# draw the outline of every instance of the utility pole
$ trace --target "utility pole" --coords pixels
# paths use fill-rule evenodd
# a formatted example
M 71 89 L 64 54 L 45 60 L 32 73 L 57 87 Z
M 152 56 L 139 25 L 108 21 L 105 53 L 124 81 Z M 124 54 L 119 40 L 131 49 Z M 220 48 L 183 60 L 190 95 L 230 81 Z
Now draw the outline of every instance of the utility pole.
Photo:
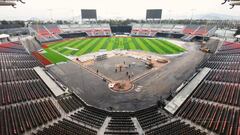
M 195 9 L 191 9 L 191 14 L 190 25 L 192 24 L 194 13 Z

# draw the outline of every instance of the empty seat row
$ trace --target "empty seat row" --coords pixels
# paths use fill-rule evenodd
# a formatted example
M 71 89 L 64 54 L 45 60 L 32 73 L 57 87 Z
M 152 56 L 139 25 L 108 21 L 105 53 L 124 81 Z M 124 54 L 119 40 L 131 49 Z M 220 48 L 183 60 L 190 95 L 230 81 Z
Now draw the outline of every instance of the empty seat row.
M 235 43 L 225 42 L 223 46 L 219 49 L 220 53 L 222 51 L 226 51 L 233 50 L 240 49 L 240 43 Z
M 33 68 L 38 66 L 42 66 L 41 65 L 38 61 L 34 60 L 30 60 L 32 61 L 0 61 L 0 69 L 7 68 Z
M 84 109 L 80 111 L 79 111 L 73 115 L 70 116 L 71 119 L 72 117 L 72 119 L 82 123 L 98 129 L 101 127 L 105 120 L 107 116 L 107 114 L 103 114 L 103 113 L 96 111 L 98 110 L 94 111 L 94 109 L 85 109 L 87 108 Z
M 103 133 L 105 134 L 103 135 L 139 135 L 139 133 L 135 131 L 120 131 L 122 132 L 116 131 L 107 131 Z
M 206 133 L 199 131 L 201 130 L 197 130 L 193 127 L 190 127 L 190 125 L 186 124 L 185 123 L 180 121 L 181 120 L 176 120 L 178 121 L 171 122 L 167 124 L 160 127 L 156 128 L 150 130 L 145 133 L 147 135 L 206 135 Z
M 27 54 L 23 54 L 9 53 L 0 53 L 0 61 L 28 61 L 35 60 L 33 56 L 32 58 L 32 56 Z
M 217 51 L 215 54 L 214 54 L 200 65 L 201 68 L 206 67 L 212 68 L 213 69 L 230 70 L 240 70 L 240 44 L 236 43 L 225 42 Z
M 240 54 L 234 54 L 230 55 L 232 54 L 226 55 L 219 55 L 215 54 L 211 56 L 208 60 L 208 61 L 212 62 L 210 61 L 217 62 L 239 62 L 240 56 Z
M 19 44 L 21 43 L 8 42 L 6 43 L 0 43 L 0 53 L 13 53 L 26 54 L 26 52 L 22 45 Z
M 207 61 L 201 65 L 200 68 L 207 67 L 213 69 L 228 70 L 240 70 L 240 64 L 239 60 L 238 62 L 217 62 L 219 61 L 215 62 L 211 61 Z
M 206 80 L 211 81 L 223 82 L 236 83 L 240 83 L 240 69 L 239 71 L 235 70 L 211 70 L 208 75 L 207 74 Z
M 224 42 L 223 46 L 219 49 L 218 50 L 217 54 L 228 54 L 226 55 L 233 54 L 239 54 L 240 52 L 240 44 L 239 43 L 231 42 Z
M 118 115 L 120 116 L 115 116 L 111 118 L 110 122 L 109 122 L 107 127 L 105 131 L 105 134 L 109 135 L 112 134 L 138 134 L 138 132 L 137 132 L 133 122 L 131 119 L 132 118 L 128 116 L 124 116 Z
M 64 120 L 57 122 L 59 123 L 55 123 L 52 127 L 51 125 L 49 128 L 45 128 L 41 131 L 36 132 L 38 133 L 33 133 L 33 135 L 97 135 L 97 132 L 95 130 L 91 129 L 88 128 L 71 121 L 66 119 L 62 119 Z
M 47 29 L 45 26 L 41 25 L 32 25 L 34 26 L 30 26 L 37 32 L 38 35 L 51 35 L 51 34 Z
M 183 29 L 183 33 L 186 34 L 194 34 L 194 32 L 198 30 L 200 26 L 198 25 L 188 25 Z
M 208 34 L 209 28 L 208 30 L 207 26 L 201 26 L 195 31 L 194 31 L 193 35 L 207 36 L 206 35 Z
M 66 113 L 72 112 L 73 111 L 81 107 L 82 107 L 82 102 L 81 104 L 80 98 L 79 100 L 76 96 L 72 95 L 70 96 L 59 99 L 58 98 L 58 102 L 62 108 L 63 108 Z
M 37 36 L 37 40 L 42 43 L 51 42 L 62 40 L 63 38 L 57 35 L 52 34 L 50 35 L 39 35 Z
M 31 80 L 40 79 L 40 78 L 36 72 L 32 69 L 0 69 L 0 83 L 6 82 L 17 81 Z
M 7 105 L 15 103 L 19 103 L 25 101 L 26 101 L 48 97 L 52 95 L 50 90 L 49 89 L 42 80 L 36 80 L 38 81 L 34 81 L 16 82 L 0 84 L 0 105 Z
M 240 106 L 240 97 L 239 99 L 240 93 L 240 85 L 238 84 L 223 83 L 215 82 L 203 81 L 196 90 L 193 95 L 194 98 L 202 99 L 210 101 L 218 102 L 219 103 L 231 105 L 236 106 Z
M 221 106 L 223 105 L 218 105 L 196 101 L 190 99 L 183 105 L 177 113 L 178 116 L 180 116 L 185 119 L 188 119 L 197 124 L 200 125 L 205 128 L 218 134 L 231 135 L 238 135 L 240 132 L 240 118 L 239 111 L 240 110 L 227 107 Z
M 18 135 L 24 133 L 24 132 L 42 125 L 56 118 L 62 116 L 54 105 L 51 100 L 45 100 L 32 103 L 34 102 L 19 105 L 15 106 L 6 107 L 2 109 L 0 109 L 0 120 L 1 118 L 0 125 L 0 134 L 3 135 Z
M 151 127 L 159 125 L 164 123 L 168 121 L 169 119 L 169 117 L 164 114 L 161 113 L 156 106 L 155 106 L 136 112 L 136 116 L 141 126 L 144 130 L 151 128 Z
M 149 28 L 150 29 L 144 28 L 145 29 L 139 28 L 136 29 L 136 28 L 132 30 L 131 33 L 132 36 L 146 36 L 155 35 L 157 32 L 154 32 L 154 35 L 153 33 L 151 29 Z
M 223 51 L 219 51 L 218 54 L 226 54 L 224 55 L 233 54 L 239 54 L 240 52 L 240 47 L 239 49 L 227 50 Z
M 50 25 L 45 25 L 45 28 L 49 30 L 47 31 L 49 31 L 53 34 L 60 34 L 61 32 L 60 28 L 58 26 L 54 24 L 48 24 Z

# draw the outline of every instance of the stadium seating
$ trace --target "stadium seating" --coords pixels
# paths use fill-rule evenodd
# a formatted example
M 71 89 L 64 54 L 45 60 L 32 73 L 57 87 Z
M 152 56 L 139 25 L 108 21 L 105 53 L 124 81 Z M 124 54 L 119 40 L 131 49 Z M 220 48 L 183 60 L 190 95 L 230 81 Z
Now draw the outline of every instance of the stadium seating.
M 57 41 L 62 40 L 62 37 L 61 37 L 57 35 L 39 35 L 35 38 L 41 43 L 44 43 Z
M 134 24 L 132 28 L 131 35 L 132 36 L 148 37 L 154 37 L 155 35 L 159 30 L 158 30 L 154 27 L 160 27 L 158 26 L 153 26 L 146 24 L 140 24 L 142 25 L 138 24 Z
M 60 28 L 62 32 L 66 34 L 67 33 L 71 34 L 72 33 L 79 33 L 83 32 L 88 33 L 86 34 L 90 37 L 98 37 L 111 36 L 112 34 L 110 27 L 110 25 L 108 24 L 83 24 L 81 25 L 76 24 L 72 25 L 59 25 L 59 29 Z
M 120 114 L 121 115 L 116 115 L 112 116 L 110 122 L 108 123 L 108 127 L 106 129 L 104 134 L 107 135 L 121 135 L 119 134 L 124 135 L 138 135 L 138 132 L 137 132 L 135 127 L 131 119 L 131 117 L 126 115 L 122 115 Z
M 138 111 L 135 113 L 138 120 L 142 128 L 145 130 L 150 128 L 164 123 L 168 121 L 169 120 L 168 116 L 165 115 L 158 111 L 158 108 L 155 106 L 142 110 Z
M 233 43 L 225 42 L 224 46 L 222 47 L 218 50 L 218 54 L 239 54 L 240 50 L 240 43 Z
M 58 122 L 58 123 L 53 125 L 48 128 L 44 128 L 43 131 L 39 131 L 39 132 L 35 134 L 35 133 L 32 135 L 44 135 L 48 134 L 55 135 L 96 135 L 97 133 L 96 131 L 83 126 L 69 120 L 65 119 L 62 119 L 64 120 Z
M 105 120 L 107 116 L 107 113 L 104 111 L 98 110 L 100 109 L 92 108 L 87 108 L 89 109 L 84 109 L 80 111 L 79 111 L 73 115 L 70 116 L 71 119 L 72 117 L 72 119 L 82 123 L 98 129 L 101 127 Z
M 201 130 L 197 130 L 193 127 L 190 127 L 190 125 L 186 124 L 185 123 L 180 121 L 181 120 L 176 120 L 178 121 L 171 122 L 167 124 L 157 128 L 153 129 L 150 130 L 145 133 L 147 135 L 160 135 L 158 134 L 165 135 L 174 135 L 178 134 L 181 135 L 179 134 L 186 135 L 205 135 L 207 134 L 200 131 Z
M 79 100 L 76 96 L 72 95 L 73 96 L 62 97 L 64 98 L 58 99 L 58 102 L 62 108 L 63 108 L 66 113 L 72 112 L 73 111 L 81 107 L 82 107 L 81 101 L 79 101 Z
M 24 133 L 27 130 L 40 126 L 49 121 L 51 121 L 56 118 L 61 116 L 57 109 L 50 100 L 42 100 L 44 101 L 32 102 L 15 106 L 6 107 L 2 109 L 0 109 L 0 116 L 1 120 L 0 125 L 1 133 L 5 135 L 20 134 Z
M 239 128 L 240 124 L 239 119 L 240 119 L 239 110 L 240 101 L 239 100 L 240 92 L 239 67 L 240 64 L 239 53 L 237 49 L 240 45 L 237 43 L 233 43 L 225 42 L 218 50 L 218 51 L 201 64 L 199 68 L 208 67 L 212 69 L 205 78 L 195 90 L 191 97 L 181 106 L 176 115 L 191 121 L 205 128 L 218 134 L 235 135 L 239 134 L 240 132 Z
M 35 25 L 31 26 L 39 35 L 48 36 L 52 35 L 51 34 L 44 26 L 45 25 Z
M 205 36 L 208 34 L 208 28 L 205 26 L 202 26 L 198 27 L 198 29 L 192 34 L 196 35 Z
M 213 69 L 226 70 L 238 70 L 240 69 L 239 64 L 239 62 L 237 60 L 240 56 L 239 54 L 229 54 L 227 55 L 215 55 L 211 57 L 208 61 L 204 62 L 205 63 L 201 65 L 201 69 L 203 67 L 208 67 Z
M 182 33 L 185 26 L 183 25 L 175 25 L 172 30 L 173 33 Z
M 25 50 L 22 45 L 19 44 L 21 43 L 15 42 L 8 42 L 6 43 L 0 43 L 0 53 L 26 53 Z
M 33 69 L 33 67 L 42 66 L 33 56 L 29 55 L 21 44 L 17 42 L 13 43 L 6 43 L 0 46 L 5 48 L 0 48 L 0 111 L 0 135 L 14 135 L 22 134 L 27 131 L 45 124 L 61 116 L 60 112 L 58 110 L 53 102 L 48 97 L 52 97 L 52 93 L 46 85 Z M 6 48 L 8 49 L 6 52 Z
M 44 65 L 49 65 L 53 63 L 50 61 L 42 55 L 40 54 L 38 53 L 40 52 L 32 52 L 32 55 L 36 58 Z
M 200 26 L 198 25 L 187 25 L 183 30 L 184 35 L 185 34 L 189 34 L 187 35 L 191 34 L 189 35 L 194 35 L 194 33 L 198 30 Z
M 216 31 L 216 27 L 210 26 L 193 25 L 189 25 L 185 26 L 186 25 L 181 25 L 175 24 L 177 25 L 167 24 L 155 24 L 157 25 L 151 24 L 134 24 L 132 29 L 131 34 L 133 36 L 145 36 L 143 37 L 149 36 L 147 37 L 152 37 L 156 36 L 157 33 L 160 33 L 160 35 L 167 35 L 162 37 L 168 37 L 170 34 L 174 37 L 178 38 L 182 37 L 182 35 L 186 34 L 186 36 L 190 36 L 188 35 L 195 36 L 205 36 L 211 33 L 211 34 L 215 32 Z M 161 37 L 163 36 L 159 36 Z M 181 35 L 178 35 L 179 34 Z
M 171 24 L 163 24 L 161 27 L 161 32 L 172 33 L 172 31 L 175 26 Z
M 186 119 L 188 119 L 205 128 L 215 132 L 219 134 L 225 134 L 229 135 L 231 134 L 236 135 L 240 132 L 238 128 L 240 123 L 239 122 L 239 112 L 238 110 L 227 107 L 223 107 L 222 105 L 217 105 L 191 100 L 189 100 L 184 107 L 182 107 L 178 113 L 178 115 Z
M 58 34 L 62 33 L 58 26 L 54 24 L 49 24 L 47 25 L 44 26 L 48 29 L 48 31 L 53 34 Z
M 158 31 L 156 30 L 150 30 L 149 35 L 150 37 L 154 37 Z
M 33 33 L 34 31 L 37 35 L 36 38 L 39 42 L 43 43 L 47 42 L 51 42 L 61 40 L 63 39 L 58 35 L 59 33 L 60 35 L 61 31 L 58 27 L 57 25 L 33 25 L 31 26 Z
M 228 83 L 212 82 L 204 81 L 198 88 L 194 94 L 193 96 L 194 98 L 203 99 L 210 101 L 212 101 L 220 103 L 227 104 L 235 106 L 239 106 L 240 104 L 239 98 L 240 94 L 239 88 L 240 88 L 239 84 L 232 84 Z
M 187 36 L 185 37 L 180 38 L 184 41 L 192 41 L 192 38 L 196 36 L 202 38 L 200 37 L 206 36 L 210 36 L 214 35 L 217 29 L 216 26 L 212 26 L 198 25 L 187 25 L 183 30 L 182 32 Z
M 240 47 L 239 43 L 234 43 L 226 42 L 218 50 L 215 54 L 213 54 L 199 66 L 200 68 L 207 67 L 213 68 L 195 90 L 192 94 L 173 116 L 169 115 L 163 110 L 155 106 L 150 107 L 136 112 L 123 112 L 119 113 L 113 112 L 109 112 L 89 106 L 82 102 L 75 94 L 65 95 L 57 98 L 53 96 L 49 88 L 32 68 L 38 66 L 45 67 L 28 53 L 20 43 L 16 42 L 0 44 L 0 135 L 12 135 L 23 134 L 27 132 L 31 132 L 35 135 L 43 135 L 47 134 L 56 135 L 96 135 L 105 123 L 104 135 L 136 135 L 140 133 L 139 129 L 143 130 L 144 134 L 149 135 L 171 135 L 182 134 L 205 135 L 211 132 L 217 134 L 236 135 L 240 133 L 240 116 L 239 112 L 240 100 Z M 55 33 L 59 32 L 55 26 L 43 26 L 41 34 L 51 33 Z M 91 36 L 106 35 L 108 29 L 101 29 L 97 28 L 97 30 L 90 30 Z M 196 125 L 201 126 L 207 133 L 203 132 L 196 128 Z M 147 35 L 153 35 L 155 31 L 151 30 Z M 134 126 L 135 120 L 141 125 Z M 72 26 L 80 29 L 78 25 Z M 187 121 L 194 123 L 189 125 Z M 106 118 L 110 119 L 108 124 Z M 31 131 L 32 129 L 36 129 L 38 131 Z
M 0 105 L 6 105 L 15 103 L 19 103 L 25 101 L 30 101 L 36 99 L 38 99 L 51 96 L 52 95 L 46 85 L 40 80 L 36 81 L 28 82 L 14 82 L 14 81 L 11 83 L 4 83 L 0 84 L 1 93 L 0 94 Z

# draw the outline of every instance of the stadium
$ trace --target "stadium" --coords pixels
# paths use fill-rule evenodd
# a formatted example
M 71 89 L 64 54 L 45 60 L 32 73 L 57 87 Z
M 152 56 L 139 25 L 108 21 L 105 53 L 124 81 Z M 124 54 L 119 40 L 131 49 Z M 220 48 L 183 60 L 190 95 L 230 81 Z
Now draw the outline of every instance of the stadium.
M 80 20 L 71 19 L 47 20 L 32 19 L 0 21 L 0 135 L 240 135 L 240 23 L 239 18 L 230 20 L 198 19 L 193 19 L 193 11 L 190 19 L 164 18 L 164 12 L 171 12 L 160 8 L 144 9 L 143 19 L 110 19 L 98 9 L 87 9 L 87 6 L 82 6 L 80 14 Z M 21 6 L 32 6 L 33 2 L 14 0 L 0 0 L 0 11 L 11 10 L 16 7 L 13 12 L 21 12 Z M 240 0 L 227 0 L 222 3 L 220 1 L 212 6 L 226 6 L 228 10 L 239 11 Z M 45 3 L 46 7 L 52 5 Z M 0 14 L 0 19 L 5 16 Z M 54 10 L 48 9 L 50 13 Z M 101 6 L 95 1 L 97 6 Z M 28 15 L 33 14 L 24 12 Z

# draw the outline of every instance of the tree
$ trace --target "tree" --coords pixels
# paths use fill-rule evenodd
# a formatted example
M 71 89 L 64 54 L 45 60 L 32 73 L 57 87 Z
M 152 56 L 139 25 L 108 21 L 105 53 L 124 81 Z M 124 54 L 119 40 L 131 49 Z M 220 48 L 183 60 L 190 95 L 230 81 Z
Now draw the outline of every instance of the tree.
M 236 34 L 235 32 L 234 36 L 240 35 L 240 25 L 237 29 Z
M 8 21 L 4 20 L 0 22 L 2 23 L 0 24 L 4 25 L 8 25 L 9 24 Z

